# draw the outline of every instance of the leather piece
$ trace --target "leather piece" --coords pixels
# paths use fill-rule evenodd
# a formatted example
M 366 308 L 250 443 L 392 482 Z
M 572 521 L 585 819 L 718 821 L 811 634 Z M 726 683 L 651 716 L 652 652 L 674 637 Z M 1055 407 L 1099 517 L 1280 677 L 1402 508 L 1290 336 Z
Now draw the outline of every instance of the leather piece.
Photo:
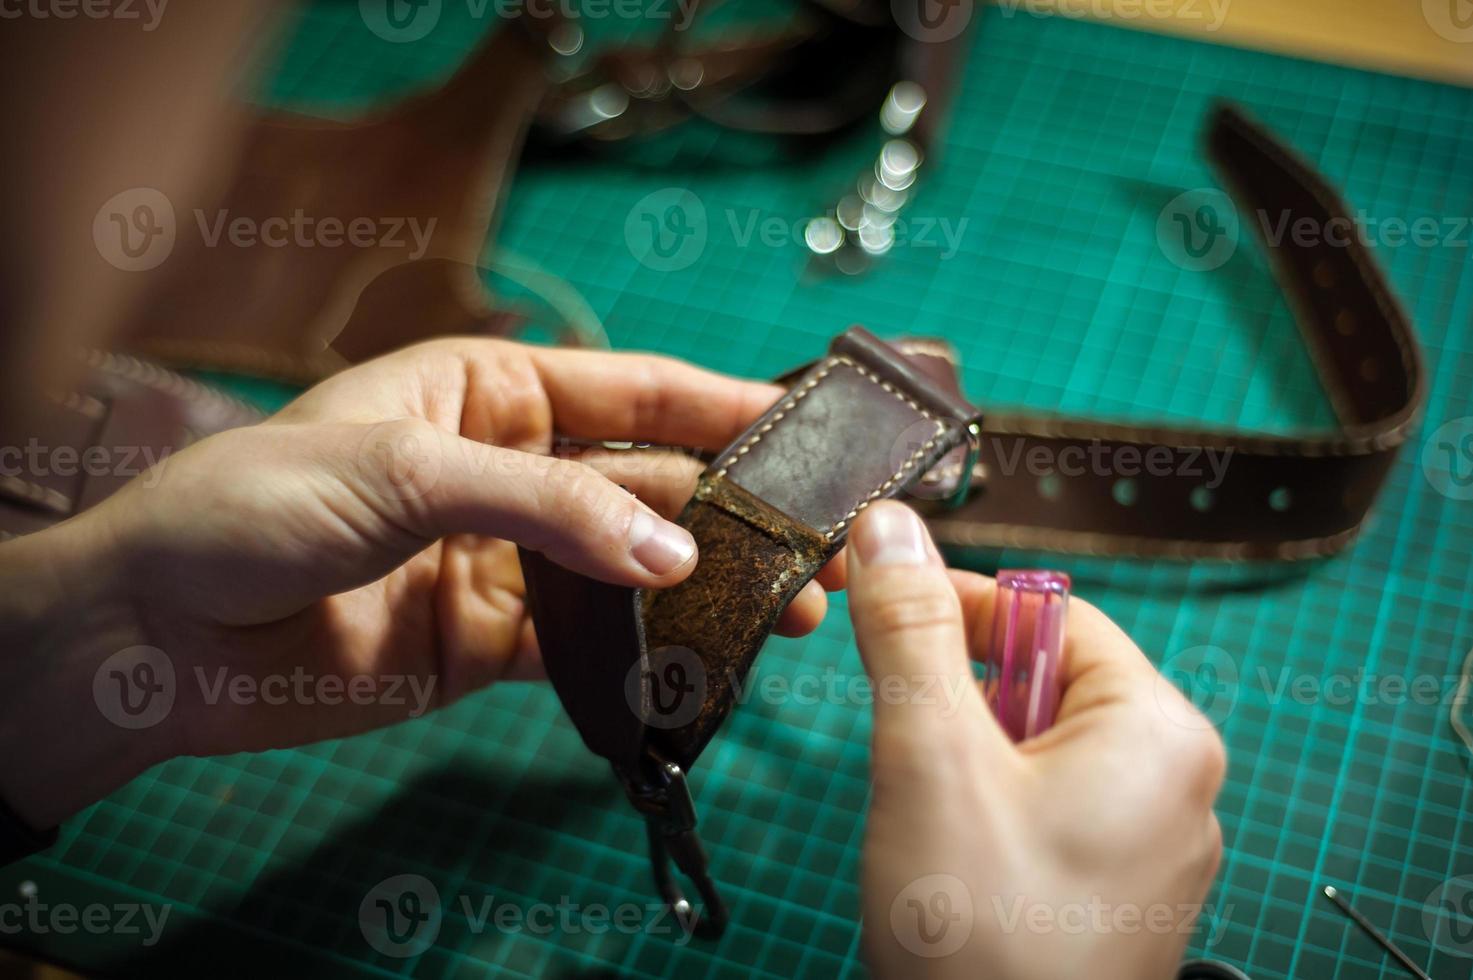
M 834 341 L 829 354 L 795 379 L 788 393 L 712 461 L 678 520 L 696 538 L 701 557 L 689 579 L 667 590 L 623 594 L 570 581 L 570 573 L 523 553 L 523 566 L 543 659 L 556 690 L 591 750 L 617 762 L 628 759 L 629 715 L 643 713 L 640 749 L 684 769 L 694 762 L 729 712 L 734 697 L 783 608 L 843 545 L 854 517 L 876 499 L 900 495 L 966 440 L 976 411 L 954 394 L 936 387 L 898 352 L 858 326 Z M 701 698 L 700 708 L 654 724 L 648 711 L 656 692 L 643 689 L 635 712 L 617 675 L 638 660 L 642 684 L 649 685 L 651 669 L 673 657 L 689 662 L 698 676 L 689 688 Z M 607 662 L 593 663 L 607 653 L 586 644 L 588 635 L 611 636 Z M 642 632 L 642 644 L 636 655 L 628 644 Z M 642 617 L 642 631 L 630 623 Z
M 71 391 L 44 399 L 27 418 L 0 421 L 0 459 L 6 471 L 0 475 L 0 539 L 44 529 L 105 499 L 146 468 L 208 435 L 259 421 L 262 414 L 245 404 L 159 366 L 127 355 L 93 352 L 85 354 L 78 383 Z M 28 447 L 35 446 L 39 454 L 33 463 Z
M 155 282 L 122 336 L 128 349 L 174 364 L 220 368 L 301 381 L 315 380 L 344 366 L 431 335 L 505 328 L 505 321 L 487 316 L 488 296 L 475 271 L 532 116 L 548 85 L 544 65 L 550 51 L 536 19 L 520 18 L 493 31 L 445 85 L 348 125 L 275 112 L 261 114 L 251 124 L 231 183 L 221 202 L 203 213 L 207 224 L 221 213 L 262 223 L 302 214 L 312 219 L 373 220 L 376 230 L 369 244 L 300 242 L 288 231 L 283 247 L 208 245 L 193 212 L 178 211 L 178 243 L 167 261 L 149 274 Z M 430 259 L 449 263 L 455 273 L 432 268 L 421 275 L 391 276 L 397 266 Z M 422 307 L 423 316 L 403 316 L 406 305 Z M 384 299 L 403 287 L 404 300 Z M 417 242 L 411 228 L 430 234 Z
M 644 715 L 619 694 L 627 691 L 631 670 L 648 668 L 640 598 L 635 589 L 601 582 L 563 568 L 539 553 L 518 548 L 525 586 L 527 607 L 537 627 L 545 671 L 589 750 L 632 772 L 637 765 L 645 740 Z M 564 614 L 570 608 L 578 611 L 577 617 Z
M 652 728 L 646 736 L 660 757 L 688 769 L 727 715 L 735 694 L 784 608 L 815 575 L 836 549 L 823 535 L 811 531 L 802 547 L 794 547 L 791 540 L 803 530 L 769 507 L 735 506 L 717 496 L 709 483 L 681 516 L 680 521 L 696 538 L 702 556 L 690 577 L 678 586 L 652 594 L 644 607 L 644 630 L 650 651 L 660 651 L 662 656 L 699 660 L 700 668 L 690 691 L 703 701 L 691 722 L 670 729 Z
M 1208 154 L 1266 249 L 1343 428 L 1337 432 L 1288 437 L 1166 427 L 1133 426 L 1019 413 L 988 413 L 982 441 L 983 459 L 970 500 L 957 511 L 930 511 L 932 532 L 942 544 L 963 547 L 1022 547 L 1092 554 L 1287 560 L 1321 557 L 1341 549 L 1358 534 L 1400 447 L 1415 427 L 1425 398 L 1425 372 L 1411 325 L 1368 249 L 1356 237 L 1341 245 L 1326 233 L 1313 245 L 1297 244 L 1290 235 L 1274 247 L 1268 230 L 1307 219 L 1323 231 L 1335 220 L 1350 228 L 1351 209 L 1311 167 L 1240 110 L 1227 104 L 1216 108 L 1207 130 Z M 1182 464 L 1178 473 L 1139 475 L 1130 481 L 1135 503 L 1117 503 L 1119 475 L 1086 471 L 1046 483 L 1024 463 L 1035 452 L 1044 460 L 1076 459 L 1096 445 L 1116 459 L 1124 449 L 1139 461 L 1155 453 Z M 1220 486 L 1206 489 L 1205 455 L 1230 453 Z M 1185 471 L 1196 460 L 1196 475 Z

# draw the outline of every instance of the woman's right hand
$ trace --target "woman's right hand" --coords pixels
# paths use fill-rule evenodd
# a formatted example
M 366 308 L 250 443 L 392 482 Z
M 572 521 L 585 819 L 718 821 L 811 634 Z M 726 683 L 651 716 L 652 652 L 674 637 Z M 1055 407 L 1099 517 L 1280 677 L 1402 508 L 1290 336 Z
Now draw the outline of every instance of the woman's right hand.
M 1099 610 L 1074 597 L 1069 608 L 1063 698 L 1056 726 L 1038 738 L 1014 746 L 986 707 L 969 659 L 981 656 L 990 633 L 995 582 L 983 575 L 947 571 L 920 519 L 903 504 L 881 501 L 867 510 L 853 529 L 848 550 L 849 605 L 861 653 L 876 690 L 873 736 L 873 793 L 864 846 L 863 898 L 865 951 L 877 976 L 983 976 L 997 980 L 1119 977 L 1131 980 L 1173 977 L 1221 858 L 1221 829 L 1211 808 L 1224 776 L 1225 748 L 1208 721 L 1159 674 L 1133 642 Z

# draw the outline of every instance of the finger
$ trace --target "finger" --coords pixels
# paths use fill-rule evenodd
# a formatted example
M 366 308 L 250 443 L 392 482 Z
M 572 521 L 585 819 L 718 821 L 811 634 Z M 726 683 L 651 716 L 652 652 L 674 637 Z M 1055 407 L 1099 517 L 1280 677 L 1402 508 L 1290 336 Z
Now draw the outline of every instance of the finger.
M 990 649 L 992 626 L 997 586 L 995 579 L 974 572 L 948 569 L 948 575 L 961 604 L 968 643 L 968 654 L 974 661 L 984 661 Z
M 558 431 L 574 438 L 641 441 L 719 450 L 727 445 L 782 395 L 778 386 L 734 378 L 701 369 L 677 360 L 645 354 L 619 354 L 558 348 L 528 348 L 552 407 Z
M 1062 725 L 1073 717 L 1114 704 L 1138 704 L 1141 711 L 1159 711 L 1163 697 L 1174 708 L 1171 685 L 1162 686 L 1162 677 L 1133 641 L 1098 608 L 1077 596 L 1070 596 L 1066 620 L 1064 656 L 1060 672 L 1062 695 L 1055 725 Z
M 699 459 L 677 451 L 634 450 L 624 451 L 590 447 L 567 457 L 593 467 L 613 483 L 623 486 L 664 517 L 671 520 L 676 519 L 693 494 L 704 465 Z
M 665 518 L 587 465 L 477 443 L 446 433 L 424 420 L 402 419 L 370 427 L 355 470 L 362 495 L 394 524 L 427 541 L 462 532 L 502 538 L 539 552 L 567 568 L 613 584 L 666 588 L 685 578 L 694 566 L 697 547 L 689 532 Z
M 882 745 L 900 756 L 901 766 L 946 755 L 955 738 L 945 737 L 963 711 L 983 738 L 985 751 L 1000 750 L 1007 740 L 981 704 L 967 655 L 967 638 L 961 603 L 933 543 L 918 516 L 903 504 L 881 500 L 867 509 L 856 522 L 848 544 L 849 604 L 860 653 L 875 687 L 875 728 L 876 766 L 880 766 Z
M 593 467 L 612 481 L 626 487 L 668 520 L 676 518 L 693 493 L 698 478 L 705 466 L 700 460 L 683 453 L 671 451 L 619 451 L 594 448 L 580 452 L 573 457 Z M 837 558 L 824 565 L 815 579 L 805 586 L 782 613 L 775 627 L 779 635 L 794 637 L 806 635 L 818 627 L 827 611 L 826 588 L 843 588 L 842 562 Z
M 825 590 L 815 581 L 809 581 L 780 615 L 774 631 L 782 636 L 795 637 L 804 636 L 816 629 L 825 616 L 828 604 Z
M 675 450 L 612 450 L 597 447 L 580 450 L 568 456 L 593 467 L 613 482 L 624 486 L 667 519 L 675 519 L 693 494 L 705 464 L 696 457 Z M 842 549 L 816 573 L 816 580 L 825 591 L 843 591 L 847 580 L 845 553 Z
M 847 558 L 846 549 L 842 549 L 817 573 L 816 580 L 826 591 L 833 592 L 845 590 L 847 583 Z

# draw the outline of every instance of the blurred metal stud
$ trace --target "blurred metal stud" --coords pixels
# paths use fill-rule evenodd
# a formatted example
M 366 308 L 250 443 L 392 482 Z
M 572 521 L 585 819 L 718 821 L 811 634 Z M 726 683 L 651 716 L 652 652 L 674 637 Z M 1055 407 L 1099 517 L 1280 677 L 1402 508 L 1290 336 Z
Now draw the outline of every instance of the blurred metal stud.
M 676 88 L 682 91 L 691 91 L 698 87 L 704 79 L 704 64 L 695 58 L 679 58 L 671 63 L 668 69 L 668 74 L 671 84 Z
M 575 55 L 582 49 L 584 42 L 584 33 L 581 27 L 576 23 L 565 21 L 553 29 L 548 38 L 549 45 L 557 54 L 565 57 Z
M 911 129 L 926 103 L 926 94 L 920 85 L 912 81 L 900 81 L 893 86 L 883 104 L 881 111 L 881 124 L 885 131 L 892 135 L 901 135 Z
M 841 199 L 836 208 L 836 218 L 841 227 L 848 231 L 857 231 L 862 220 L 865 203 L 857 194 L 849 194 Z
M 826 216 L 810 219 L 804 230 L 804 239 L 807 246 L 814 253 L 820 255 L 830 255 L 843 245 L 845 237 L 844 230 L 834 218 Z

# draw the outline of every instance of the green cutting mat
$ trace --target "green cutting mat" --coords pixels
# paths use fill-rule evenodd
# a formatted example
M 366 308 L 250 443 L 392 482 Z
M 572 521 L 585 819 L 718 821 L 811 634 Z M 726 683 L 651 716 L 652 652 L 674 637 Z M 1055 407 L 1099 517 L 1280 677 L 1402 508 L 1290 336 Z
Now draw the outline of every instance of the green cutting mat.
M 961 349 L 967 390 L 985 406 L 1024 405 L 1073 412 L 1290 429 L 1331 421 L 1280 294 L 1252 246 L 1212 273 L 1180 270 L 1157 247 L 1156 216 L 1179 192 L 1212 184 L 1194 141 L 1211 97 L 1240 99 L 1316 161 L 1372 216 L 1473 215 L 1473 92 L 1071 21 L 987 11 L 940 163 L 929 171 L 914 215 L 967 223 L 957 252 L 901 247 L 866 278 L 807 279 L 798 246 L 737 242 L 752 212 L 789 220 L 812 213 L 851 181 L 874 145 L 859 137 L 815 163 L 767 169 L 606 165 L 528 171 L 517 176 L 500 241 L 581 288 L 618 346 L 659 350 L 732 372 L 766 377 L 813 355 L 844 325 L 945 334 Z M 818 976 L 858 973 L 858 854 L 867 790 L 867 707 L 754 700 L 738 712 L 704 757 L 693 782 L 716 875 L 732 907 L 732 926 L 719 944 L 678 946 L 659 934 L 477 930 L 460 903 L 647 902 L 651 896 L 642 829 L 601 764 L 584 750 L 548 689 L 505 684 L 431 718 L 304 750 L 164 764 L 67 823 L 52 851 L 0 874 L 0 895 L 31 879 L 44 902 L 133 901 L 172 906 L 163 942 L 144 951 L 137 936 L 18 935 L 10 940 L 87 968 L 145 973 L 471 976 L 605 973 Z M 1246 967 L 1255 978 L 1402 975 L 1317 894 L 1333 882 L 1439 979 L 1469 975 L 1470 961 L 1432 948 L 1422 926 L 1422 902 L 1448 877 L 1473 873 L 1473 783 L 1443 706 L 1271 699 L 1280 671 L 1321 679 L 1362 669 L 1374 675 L 1447 677 L 1473 644 L 1469 603 L 1473 505 L 1438 494 L 1423 472 L 1420 441 L 1401 456 L 1367 535 L 1343 558 L 1257 579 L 1158 563 L 1066 562 L 1082 593 L 1112 614 L 1159 663 L 1190 667 L 1205 647 L 1222 683 L 1195 693 L 1224 730 L 1232 760 L 1219 807 L 1228 850 L 1195 948 Z M 347 4 L 308 8 L 272 77 L 267 98 L 336 112 L 440 76 L 473 42 L 477 28 L 450 3 L 436 33 L 416 45 L 379 42 Z M 1473 411 L 1473 277 L 1465 231 L 1462 246 L 1381 248 L 1381 256 L 1420 329 L 1432 376 L 1426 434 Z M 377 954 L 359 931 L 358 907 L 374 884 L 399 873 L 424 875 L 444 903 L 436 945 L 415 959 Z M 663 273 L 640 264 L 625 245 L 625 220 L 642 197 L 672 185 L 693 190 L 708 214 L 706 246 L 687 268 Z M 860 671 L 841 600 L 815 636 L 769 644 L 758 675 Z M 691 133 L 680 151 L 697 163 L 719 164 L 731 150 L 708 133 Z

